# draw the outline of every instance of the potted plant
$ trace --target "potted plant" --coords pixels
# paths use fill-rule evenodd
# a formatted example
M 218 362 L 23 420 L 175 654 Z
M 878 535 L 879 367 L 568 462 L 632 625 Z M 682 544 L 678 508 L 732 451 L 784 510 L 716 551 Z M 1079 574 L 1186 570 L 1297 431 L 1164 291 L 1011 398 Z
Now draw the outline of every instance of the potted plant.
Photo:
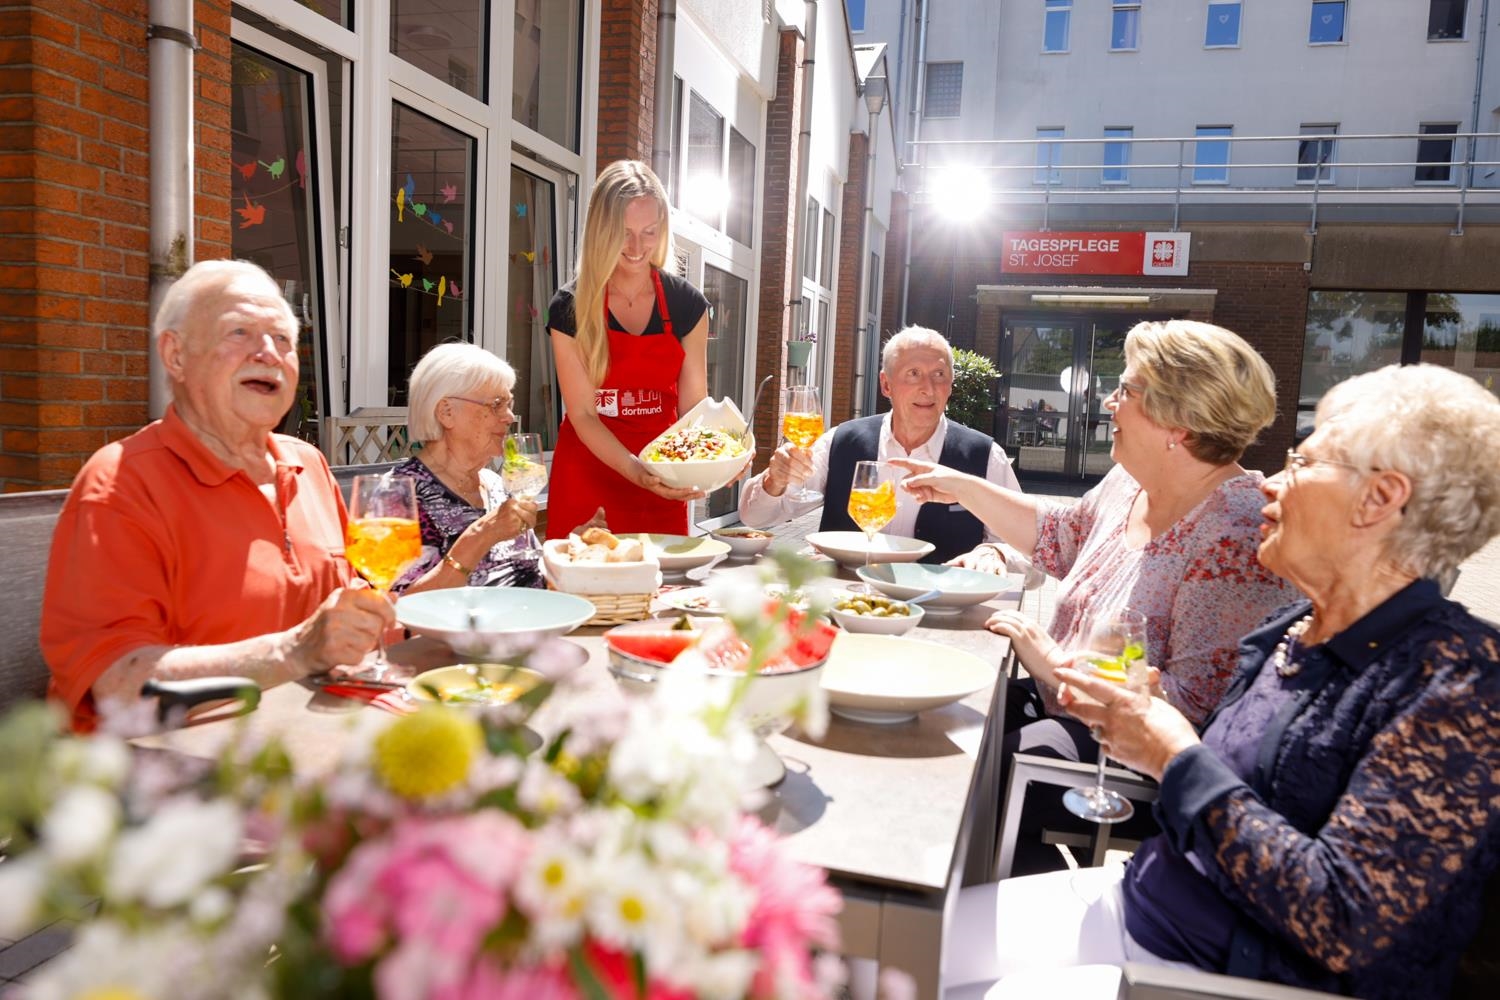
M 813 348 L 816 342 L 816 333 L 809 331 L 802 331 L 786 342 L 788 367 L 799 368 L 806 367 L 810 359 Z
M 969 350 L 956 348 L 954 353 L 954 366 L 951 395 L 945 413 L 950 420 L 987 433 L 992 430 L 995 406 L 993 389 L 1002 374 L 989 358 Z

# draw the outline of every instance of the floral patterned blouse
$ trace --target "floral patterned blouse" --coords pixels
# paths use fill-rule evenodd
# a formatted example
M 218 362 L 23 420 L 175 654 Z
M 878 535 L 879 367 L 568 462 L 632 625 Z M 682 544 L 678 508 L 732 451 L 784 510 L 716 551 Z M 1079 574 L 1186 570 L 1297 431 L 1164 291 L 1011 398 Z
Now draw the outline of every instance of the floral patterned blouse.
M 496 509 L 507 499 L 499 476 L 488 468 L 480 470 L 480 488 L 485 504 L 483 509 L 477 508 L 449 489 L 419 459 L 412 457 L 401 462 L 391 471 L 413 478 L 418 502 L 423 554 L 391 588 L 399 594 L 439 562 L 467 527 L 485 513 Z M 540 588 L 545 586 L 539 567 L 540 549 L 527 553 L 524 535 L 496 544 L 475 568 L 468 579 L 469 586 L 504 586 Z
M 1118 465 L 1074 505 L 1045 505 L 1038 513 L 1038 535 L 1032 562 L 1061 581 L 1049 634 L 1065 649 L 1081 645 L 1087 614 L 1130 607 L 1147 615 L 1147 661 L 1161 670 L 1165 697 L 1199 727 L 1218 703 L 1236 667 L 1238 641 L 1275 610 L 1301 596 L 1295 588 L 1258 563 L 1260 512 L 1266 501 L 1258 489 L 1264 477 L 1253 471 L 1228 479 L 1170 529 L 1140 548 L 1131 548 L 1124 539 L 1128 515 L 1141 487 Z

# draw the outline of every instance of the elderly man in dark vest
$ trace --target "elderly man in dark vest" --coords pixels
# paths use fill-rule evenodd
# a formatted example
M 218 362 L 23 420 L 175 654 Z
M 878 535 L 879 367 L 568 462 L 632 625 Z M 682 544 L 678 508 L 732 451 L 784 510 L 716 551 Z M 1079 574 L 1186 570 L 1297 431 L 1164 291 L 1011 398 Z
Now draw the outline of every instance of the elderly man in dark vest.
M 854 466 L 860 460 L 920 457 L 976 475 L 1013 490 L 1019 488 L 1007 455 L 989 436 L 945 419 L 944 412 L 952 390 L 953 360 L 951 345 L 934 330 L 913 326 L 900 331 L 883 346 L 880 379 L 881 393 L 892 402 L 891 412 L 850 420 L 823 434 L 808 450 L 784 442 L 773 455 L 765 471 L 749 480 L 740 494 L 739 513 L 744 524 L 764 528 L 813 510 L 818 502 L 794 501 L 788 493 L 790 485 L 801 484 L 824 495 L 820 530 L 858 530 L 846 510 Z M 958 505 L 918 504 L 905 491 L 897 490 L 898 510 L 885 532 L 927 540 L 936 547 L 924 561 L 957 563 L 990 572 L 1004 572 L 1008 554 L 978 519 Z

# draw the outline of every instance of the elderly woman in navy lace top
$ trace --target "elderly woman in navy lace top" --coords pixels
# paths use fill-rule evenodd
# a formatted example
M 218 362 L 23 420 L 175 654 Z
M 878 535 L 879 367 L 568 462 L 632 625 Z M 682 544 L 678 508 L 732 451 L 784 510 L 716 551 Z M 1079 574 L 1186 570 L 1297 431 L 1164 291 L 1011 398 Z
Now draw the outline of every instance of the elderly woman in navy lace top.
M 505 436 L 515 418 L 511 407 L 516 375 L 510 365 L 482 347 L 464 343 L 441 344 L 425 354 L 411 374 L 408 391 L 410 436 L 423 444 L 418 456 L 401 461 L 393 471 L 415 480 L 424 557 L 406 571 L 392 590 L 406 592 L 470 585 L 543 587 L 538 552 L 521 537 L 535 525 L 538 509 L 534 501 L 505 495 L 499 476 L 487 464 L 502 453 Z
M 1260 560 L 1309 595 L 1242 640 L 1239 672 L 1202 734 L 1166 702 L 1116 687 L 1077 668 L 1058 669 L 1068 710 L 1098 731 L 1107 753 L 1161 781 L 1157 813 L 1164 832 L 1141 845 L 1129 867 L 1023 878 L 963 891 L 953 924 L 964 941 L 951 949 L 944 970 L 949 984 L 1010 977 L 995 993 L 1023 990 L 1027 979 L 1043 979 L 1055 995 L 1089 996 L 1060 983 L 1110 970 L 1061 967 L 1129 961 L 1175 964 L 1370 997 L 1447 997 L 1459 955 L 1479 924 L 1484 889 L 1500 855 L 1500 632 L 1442 595 L 1436 582 L 1500 530 L 1500 466 L 1491 452 L 1500 435 L 1500 402 L 1468 377 L 1433 366 L 1388 367 L 1338 385 L 1318 403 L 1316 430 L 1266 485 Z

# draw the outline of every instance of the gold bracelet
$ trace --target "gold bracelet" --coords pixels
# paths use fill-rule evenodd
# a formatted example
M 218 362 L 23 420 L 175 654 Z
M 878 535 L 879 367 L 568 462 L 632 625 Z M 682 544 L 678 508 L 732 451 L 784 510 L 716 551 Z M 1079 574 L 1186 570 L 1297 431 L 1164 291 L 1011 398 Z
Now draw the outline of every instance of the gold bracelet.
M 466 578 L 470 576 L 472 571 L 460 563 L 450 553 L 444 555 L 442 562 L 459 573 L 462 577 Z

